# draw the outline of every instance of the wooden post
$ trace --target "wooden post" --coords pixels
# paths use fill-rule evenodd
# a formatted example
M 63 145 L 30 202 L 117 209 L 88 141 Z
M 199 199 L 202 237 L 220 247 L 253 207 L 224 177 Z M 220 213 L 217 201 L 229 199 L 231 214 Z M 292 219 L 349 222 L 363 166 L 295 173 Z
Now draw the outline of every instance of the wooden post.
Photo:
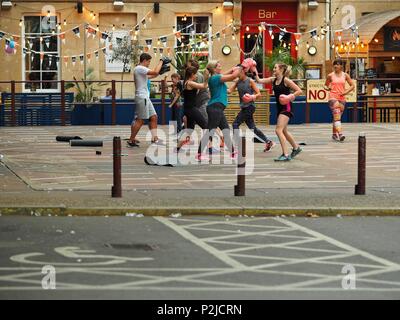
M 358 183 L 355 187 L 355 195 L 365 195 L 366 191 L 366 138 L 364 133 L 360 133 L 358 141 Z
M 116 125 L 116 85 L 115 80 L 112 80 L 112 113 L 112 125 Z
M 121 141 L 120 137 L 114 137 L 113 140 L 113 180 L 112 193 L 112 197 L 122 197 L 122 192 L 121 171 Z
M 61 80 L 61 125 L 64 126 L 65 126 L 66 122 L 65 115 L 65 80 Z

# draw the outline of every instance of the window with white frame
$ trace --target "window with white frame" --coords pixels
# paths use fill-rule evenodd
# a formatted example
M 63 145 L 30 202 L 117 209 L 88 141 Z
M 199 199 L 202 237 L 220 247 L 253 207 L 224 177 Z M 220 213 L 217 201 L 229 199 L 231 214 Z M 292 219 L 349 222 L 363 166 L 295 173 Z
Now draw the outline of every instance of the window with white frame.
M 206 15 L 199 15 L 189 16 L 183 15 L 185 16 L 177 16 L 176 30 L 181 32 L 181 39 L 176 39 L 176 47 L 177 52 L 191 52 L 198 57 L 200 63 L 208 60 L 211 50 L 211 38 L 210 40 L 212 34 L 210 26 L 211 26 L 211 17 Z M 190 44 L 190 47 L 186 46 Z
M 57 82 L 46 82 L 46 80 L 60 80 L 60 64 L 57 59 L 60 55 L 60 48 L 58 36 L 56 34 L 57 17 L 55 16 L 50 19 L 44 16 L 24 16 L 23 40 L 25 38 L 25 48 L 32 54 L 26 54 L 23 60 L 23 80 L 42 81 L 39 83 L 26 83 L 24 90 L 51 91 L 56 91 L 60 88 Z

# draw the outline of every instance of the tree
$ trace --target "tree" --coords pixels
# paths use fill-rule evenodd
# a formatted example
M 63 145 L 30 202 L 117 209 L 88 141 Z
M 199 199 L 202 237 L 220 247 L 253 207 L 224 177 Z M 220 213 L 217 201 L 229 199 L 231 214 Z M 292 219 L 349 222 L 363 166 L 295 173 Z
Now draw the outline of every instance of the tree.
M 293 78 L 299 79 L 299 77 L 304 78 L 305 64 L 305 59 L 300 57 L 296 59 L 291 56 L 290 50 L 285 48 L 277 47 L 272 52 L 271 56 L 267 56 L 265 59 L 265 64 L 270 71 L 272 71 L 276 63 L 283 63 L 292 67 L 292 72 Z
M 138 62 L 139 47 L 137 41 L 132 41 L 129 36 L 124 36 L 121 40 L 117 39 L 117 45 L 113 48 L 111 61 L 118 61 L 122 62 L 123 66 L 121 76 L 121 81 L 123 81 L 125 72 L 126 73 L 129 73 L 132 65 L 136 65 Z M 121 84 L 121 98 L 123 98 L 123 82 Z

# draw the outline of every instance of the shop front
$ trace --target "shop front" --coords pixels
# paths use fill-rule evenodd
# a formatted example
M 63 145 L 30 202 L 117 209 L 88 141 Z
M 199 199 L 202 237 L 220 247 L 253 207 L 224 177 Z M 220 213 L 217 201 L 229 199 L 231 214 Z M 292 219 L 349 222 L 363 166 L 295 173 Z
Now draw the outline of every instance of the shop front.
M 242 57 L 247 54 L 254 51 L 258 65 L 264 65 L 262 62 L 265 56 L 271 55 L 274 48 L 281 47 L 289 49 L 293 58 L 297 57 L 296 42 L 292 34 L 297 32 L 297 28 L 298 2 L 246 2 L 242 4 L 241 29 L 241 41 Z M 264 67 L 262 71 L 264 77 L 271 71 Z M 287 33 L 282 31 L 286 29 Z M 264 24 L 264 28 L 260 27 Z M 258 47 L 256 45 L 258 40 Z

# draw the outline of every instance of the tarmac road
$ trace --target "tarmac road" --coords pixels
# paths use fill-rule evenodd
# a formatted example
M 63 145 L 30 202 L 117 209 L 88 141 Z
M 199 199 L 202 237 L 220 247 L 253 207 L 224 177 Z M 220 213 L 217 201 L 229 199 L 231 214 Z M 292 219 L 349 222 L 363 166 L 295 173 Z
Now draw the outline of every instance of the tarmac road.
M 136 300 L 241 299 L 400 299 L 400 217 L 328 217 L 322 218 L 201 216 L 155 217 L 24 217 L 0 216 L 0 299 L 132 299 Z M 43 266 L 53 266 L 55 273 L 56 290 L 42 288 L 42 279 L 49 274 L 48 267 L 42 275 Z M 355 283 L 348 275 L 349 270 L 355 272 Z M 45 287 L 51 284 L 51 277 L 45 281 Z

